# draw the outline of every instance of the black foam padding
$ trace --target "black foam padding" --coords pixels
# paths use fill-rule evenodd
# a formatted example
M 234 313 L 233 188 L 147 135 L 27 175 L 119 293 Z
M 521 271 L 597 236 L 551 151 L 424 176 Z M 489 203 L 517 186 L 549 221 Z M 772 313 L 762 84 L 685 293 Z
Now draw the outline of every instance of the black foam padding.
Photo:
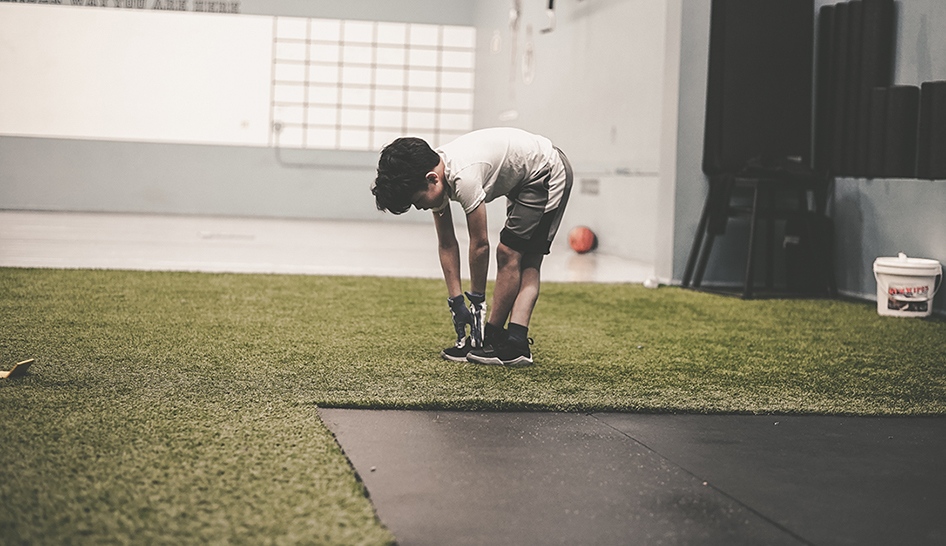
M 882 178 L 885 174 L 884 160 L 886 155 L 885 150 L 885 131 L 887 110 L 886 105 L 887 87 L 877 87 L 872 90 L 869 102 L 868 154 L 867 169 L 865 176 L 872 178 Z
M 702 167 L 704 172 L 708 174 L 717 174 L 722 171 L 721 160 L 722 153 L 723 129 L 722 115 L 725 103 L 724 98 L 724 85 L 726 38 L 726 18 L 727 12 L 723 3 L 714 2 L 711 7 L 711 29 L 709 43 L 709 50 L 706 103 L 704 139 L 704 149 Z
M 849 3 L 839 3 L 835 7 L 832 43 L 834 44 L 833 53 L 833 66 L 834 94 L 832 99 L 834 119 L 832 125 L 833 132 L 832 141 L 831 171 L 836 175 L 842 175 L 847 174 L 844 158 L 846 103 L 849 82 L 845 76 L 850 47 L 849 32 Z
M 919 117 L 918 121 L 917 164 L 917 178 L 946 180 L 946 80 L 936 82 L 926 82 L 921 85 Z
M 817 169 L 823 171 L 829 170 L 831 161 L 834 114 L 834 104 L 832 100 L 835 86 L 834 49 L 833 33 L 835 5 L 827 5 L 820 7 L 818 21 L 817 63 L 816 83 L 814 153 L 814 164 Z
M 775 160 L 800 157 L 802 164 L 809 164 L 811 156 L 811 130 L 814 24 L 814 4 L 812 0 L 714 0 L 712 5 L 703 170 L 708 174 L 736 172 L 745 167 L 748 160 L 758 157 Z
M 911 178 L 916 175 L 917 155 L 917 140 L 919 105 L 920 88 L 916 86 L 892 86 L 887 88 L 887 111 L 885 133 L 885 144 L 884 173 L 886 177 L 897 178 Z
M 866 165 L 869 172 L 870 150 L 871 96 L 874 88 L 893 85 L 893 62 L 895 23 L 895 9 L 894 0 L 863 0 L 861 64 L 859 90 L 859 121 L 856 133 L 856 154 L 855 165 L 860 166 L 854 170 L 859 175 Z
M 857 163 L 857 151 L 858 125 L 860 120 L 861 78 L 861 68 L 863 45 L 862 41 L 863 23 L 863 4 L 861 0 L 849 2 L 848 15 L 848 39 L 849 43 L 847 62 L 844 68 L 844 77 L 847 82 L 844 106 L 846 110 L 844 117 L 842 157 L 843 174 L 858 176 L 866 169 Z

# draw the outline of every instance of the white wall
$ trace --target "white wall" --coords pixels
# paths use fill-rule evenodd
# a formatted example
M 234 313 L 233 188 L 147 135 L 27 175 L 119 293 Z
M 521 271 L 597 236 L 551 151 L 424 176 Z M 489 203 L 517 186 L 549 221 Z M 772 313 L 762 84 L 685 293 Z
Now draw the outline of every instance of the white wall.
M 657 260 L 656 241 L 659 218 L 672 217 L 672 200 L 661 199 L 661 189 L 667 181 L 661 177 L 667 102 L 675 104 L 675 72 L 671 78 L 672 96 L 666 99 L 668 9 L 680 3 L 650 0 L 619 0 L 557 1 L 555 29 L 547 34 L 540 31 L 550 25 L 544 2 L 523 2 L 516 31 L 512 25 L 509 0 L 483 0 L 476 5 L 478 36 L 475 127 L 511 125 L 547 136 L 567 154 L 575 169 L 576 185 L 563 222 L 563 233 L 577 225 L 587 225 L 599 235 L 599 251 L 652 263 Z M 596 185 L 597 193 L 584 191 Z
M 0 88 L 0 135 L 266 146 L 269 132 L 273 31 L 272 17 L 134 10 L 98 9 L 65 6 L 1 3 L 0 8 L 0 73 L 5 83 Z
M 576 169 L 580 171 L 653 175 L 659 170 L 661 114 L 666 6 L 664 1 L 646 0 L 559 1 L 556 6 L 556 29 L 548 34 L 540 31 L 549 24 L 544 2 L 524 2 L 516 34 L 510 28 L 510 2 L 506 0 L 485 0 L 478 3 L 476 22 L 479 32 L 475 123 L 479 126 L 512 124 L 549 136 L 569 155 Z M 530 48 L 533 68 L 531 82 L 525 78 Z M 503 112 L 518 112 L 518 118 L 507 122 L 502 117 Z M 492 50 L 493 37 L 499 33 L 500 49 Z
M 376 212 L 368 189 L 375 173 L 376 152 L 332 152 L 265 148 L 267 112 L 259 108 L 259 95 L 269 90 L 272 19 L 261 14 L 386 20 L 478 26 L 475 121 L 477 128 L 510 123 L 548 136 L 567 152 L 576 169 L 577 185 L 561 232 L 582 223 L 599 233 L 600 251 L 651 262 L 655 260 L 658 221 L 673 217 L 672 172 L 669 179 L 662 140 L 676 131 L 664 131 L 668 111 L 675 116 L 675 78 L 666 78 L 665 47 L 676 39 L 665 32 L 668 6 L 679 5 L 679 0 L 561 0 L 556 7 L 557 23 L 553 33 L 540 33 L 548 23 L 544 2 L 524 1 L 515 51 L 515 82 L 510 85 L 513 40 L 509 31 L 510 0 L 407 0 L 395 3 L 378 0 L 356 0 L 342 4 L 291 0 L 243 0 L 240 14 L 164 13 L 157 10 L 0 3 L 0 70 L 16 82 L 0 94 L 0 208 L 274 216 L 429 222 L 429 214 L 411 212 L 400 217 Z M 123 21 L 117 33 L 96 35 L 87 30 L 103 19 Z M 121 67 L 122 78 L 97 76 L 97 63 Z M 491 225 L 497 230 L 504 216 L 502 202 L 490 206 Z M 527 85 L 522 72 L 523 57 L 532 58 L 532 80 Z M 75 46 L 34 47 L 55 40 L 64 37 Z M 500 32 L 500 51 L 492 53 L 493 30 Z M 518 111 L 517 120 L 500 121 L 500 112 Z M 582 192 L 590 180 L 597 180 L 597 194 Z M 186 27 L 187 40 L 174 38 Z M 165 21 L 180 23 L 173 33 Z M 49 101 L 34 101 L 40 91 Z
M 271 16 L 162 11 L 150 8 L 155 2 L 136 1 L 130 10 L 124 3 L 94 7 L 0 2 L 0 94 L 0 208 L 23 209 L 238 215 L 428 222 L 428 216 L 412 212 L 400 217 L 378 213 L 369 190 L 377 163 L 377 152 L 329 152 L 322 150 L 276 150 L 269 147 L 269 117 L 273 41 Z M 356 0 L 341 4 L 288 0 L 248 0 L 238 3 L 245 11 L 258 14 L 405 21 L 432 24 L 471 25 L 470 9 L 466 0 L 401 0 L 397 5 L 381 0 Z

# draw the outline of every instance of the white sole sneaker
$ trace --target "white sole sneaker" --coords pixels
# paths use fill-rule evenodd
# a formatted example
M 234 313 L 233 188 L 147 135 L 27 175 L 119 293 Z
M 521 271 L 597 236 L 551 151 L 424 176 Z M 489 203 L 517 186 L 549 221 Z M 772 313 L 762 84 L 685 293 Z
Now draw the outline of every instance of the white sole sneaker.
M 467 337 L 464 342 L 463 346 L 456 345 L 451 347 L 445 348 L 441 353 L 441 357 L 445 360 L 456 362 L 466 362 L 468 361 L 467 357 L 472 348 L 472 343 L 471 338 Z
M 533 364 L 531 352 L 527 349 L 525 353 L 508 346 L 502 346 L 498 348 L 489 347 L 482 349 L 473 349 L 467 356 L 467 360 L 474 363 L 488 365 L 515 366 L 527 366 Z

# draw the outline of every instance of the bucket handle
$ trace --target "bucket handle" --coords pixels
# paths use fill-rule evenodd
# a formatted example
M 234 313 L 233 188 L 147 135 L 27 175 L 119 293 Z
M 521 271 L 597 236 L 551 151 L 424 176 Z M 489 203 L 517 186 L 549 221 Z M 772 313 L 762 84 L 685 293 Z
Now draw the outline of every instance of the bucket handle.
M 881 291 L 888 296 L 888 297 L 897 301 L 902 301 L 907 302 L 916 300 L 902 296 L 894 295 L 890 295 L 887 285 L 882 283 L 875 270 L 874 273 L 875 280 L 882 289 Z M 943 277 L 942 270 L 942 265 L 941 270 L 936 276 L 936 280 L 934 285 L 934 289 L 928 298 L 928 301 L 932 301 L 942 284 Z

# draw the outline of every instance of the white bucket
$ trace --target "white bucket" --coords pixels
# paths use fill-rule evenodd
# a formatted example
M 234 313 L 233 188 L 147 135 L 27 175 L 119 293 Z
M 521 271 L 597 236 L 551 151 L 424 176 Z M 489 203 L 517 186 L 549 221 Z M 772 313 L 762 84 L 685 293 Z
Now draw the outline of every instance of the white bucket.
M 877 284 L 877 310 L 880 315 L 904 317 L 925 317 L 930 315 L 932 311 L 933 299 L 942 281 L 942 266 L 938 260 L 908 257 L 903 253 L 899 253 L 898 257 L 878 257 L 872 266 Z

